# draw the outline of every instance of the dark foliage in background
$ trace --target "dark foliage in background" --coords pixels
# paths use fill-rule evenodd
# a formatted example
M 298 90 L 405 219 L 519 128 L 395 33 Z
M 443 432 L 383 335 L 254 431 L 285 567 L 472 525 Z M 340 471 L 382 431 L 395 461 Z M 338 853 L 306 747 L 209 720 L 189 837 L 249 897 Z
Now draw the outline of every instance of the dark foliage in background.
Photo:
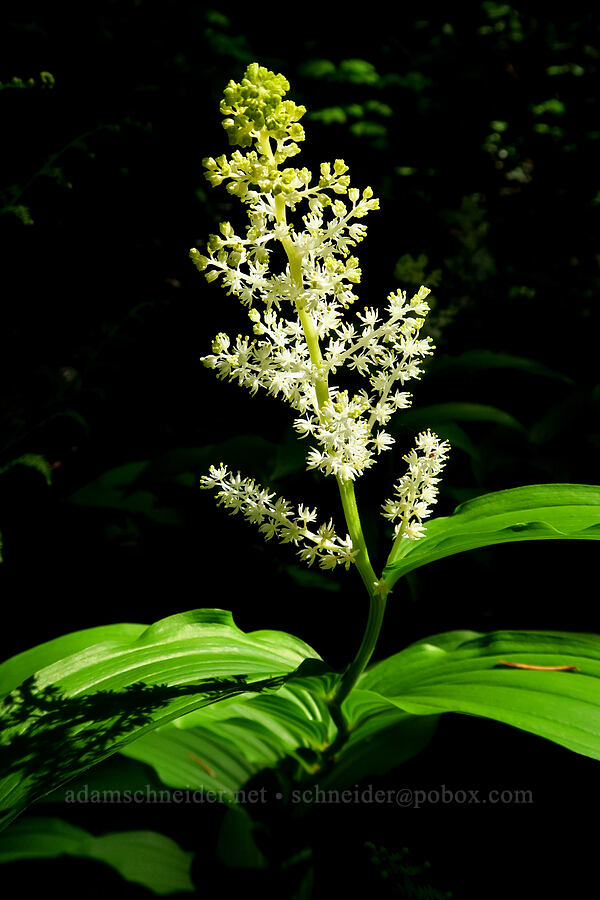
M 427 377 L 414 387 L 414 411 L 397 420 L 398 444 L 358 488 L 377 562 L 383 564 L 389 539 L 378 511 L 415 432 L 428 425 L 454 443 L 438 510 L 447 515 L 461 499 L 506 487 L 549 481 L 597 482 L 600 388 L 597 372 L 600 186 L 598 173 L 600 29 L 597 13 L 568 4 L 552 15 L 489 2 L 444 11 L 423 7 L 390 13 L 302 12 L 282 40 L 278 15 L 258 16 L 248 8 L 231 16 L 201 4 L 96 1 L 77 6 L 17 6 L 4 15 L 1 58 L 0 237 L 3 254 L 0 451 L 0 524 L 3 540 L 4 656 L 68 631 L 107 621 L 148 621 L 196 606 L 231 607 L 241 628 L 286 628 L 309 642 L 334 665 L 344 665 L 358 640 L 365 610 L 357 579 L 304 572 L 287 547 L 265 546 L 250 528 L 221 514 L 196 484 L 210 462 L 224 461 L 266 481 L 286 496 L 337 512 L 335 490 L 303 471 L 302 449 L 294 440 L 287 408 L 216 381 L 198 362 L 216 331 L 246 328 L 244 312 L 215 285 L 207 285 L 186 256 L 223 219 L 241 222 L 241 205 L 204 181 L 201 157 L 228 151 L 217 108 L 223 86 L 253 59 L 288 76 L 295 99 L 308 107 L 302 165 L 342 156 L 356 185 L 370 184 L 381 201 L 360 251 L 363 303 L 378 306 L 395 287 L 431 286 L 435 302 L 430 328 L 438 347 Z M 543 543 L 502 547 L 447 559 L 408 579 L 394 591 L 380 651 L 394 652 L 415 638 L 452 628 L 543 628 L 598 631 L 592 546 Z M 591 762 L 493 724 L 449 719 L 432 749 L 409 769 L 408 779 L 493 781 L 539 784 L 540 806 L 556 804 L 544 772 L 559 766 L 579 785 L 591 771 Z M 449 815 L 429 814 L 427 828 L 398 813 L 393 822 L 364 809 L 357 837 L 401 848 L 415 826 L 420 854 L 437 859 L 457 897 L 474 882 L 449 862 L 458 845 Z M 484 861 L 498 865 L 511 854 L 497 824 L 487 817 L 495 839 L 477 845 Z M 471 820 L 468 833 L 475 842 L 480 827 Z M 532 859 L 546 851 L 533 840 Z

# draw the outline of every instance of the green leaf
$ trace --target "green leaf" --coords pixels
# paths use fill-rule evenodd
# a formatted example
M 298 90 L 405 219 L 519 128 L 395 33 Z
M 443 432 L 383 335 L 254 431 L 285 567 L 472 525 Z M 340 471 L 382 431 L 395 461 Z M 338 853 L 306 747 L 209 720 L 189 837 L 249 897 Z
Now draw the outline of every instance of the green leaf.
M 0 863 L 18 860 L 42 858 L 54 858 L 64 855 L 93 859 L 106 863 L 116 870 L 125 880 L 140 884 L 157 894 L 168 894 L 176 892 L 194 892 L 194 887 L 190 874 L 193 854 L 184 850 L 170 838 L 152 831 L 133 831 L 112 833 L 96 836 L 76 826 L 57 818 L 47 817 L 29 817 L 16 822 L 0 835 Z
M 236 802 L 236 794 L 251 777 L 264 768 L 274 766 L 285 757 L 293 756 L 301 766 L 305 764 L 298 750 L 302 748 L 312 751 L 316 759 L 333 738 L 336 732 L 325 701 L 331 675 L 307 678 L 295 677 L 274 693 L 252 696 L 244 700 L 233 697 L 215 705 L 205 706 L 165 727 L 152 731 L 124 748 L 121 753 L 152 766 L 165 784 L 175 788 L 200 789 L 217 793 L 223 802 Z
M 417 716 L 437 715 L 443 712 L 458 712 L 490 718 L 538 735 L 586 756 L 600 759 L 600 636 L 551 632 L 500 631 L 461 640 L 459 632 L 446 641 L 443 635 L 427 639 L 372 667 L 359 681 L 357 689 L 378 694 L 406 713 Z M 542 671 L 505 666 L 504 662 L 538 666 L 575 666 L 578 671 Z
M 183 788 L 211 792 L 221 802 L 233 804 L 246 800 L 244 785 L 262 769 L 275 767 L 286 758 L 294 759 L 300 773 L 312 773 L 319 764 L 323 751 L 335 737 L 336 731 L 325 700 L 332 683 L 332 673 L 319 676 L 293 677 L 276 693 L 253 696 L 242 702 L 237 698 L 226 699 L 217 705 L 207 706 L 147 734 L 123 748 L 121 753 L 153 767 L 162 782 L 172 788 Z
M 135 640 L 148 627 L 144 625 L 122 623 L 111 625 L 99 626 L 71 633 L 26 650 L 0 664 L 0 699 L 37 671 L 65 657 L 103 641 L 120 640 Z
M 269 742 L 254 734 L 252 728 L 240 729 L 241 739 L 239 744 L 229 736 L 226 729 L 222 732 L 209 728 L 196 727 L 184 730 L 168 724 L 144 735 L 121 749 L 121 754 L 151 766 L 164 784 L 173 789 L 198 790 L 215 795 L 221 802 L 234 803 L 245 783 L 264 767 L 275 765 L 278 759 Z
M 436 560 L 467 550 L 503 543 L 530 540 L 555 539 L 600 539 L 600 486 L 569 484 L 547 484 L 520 487 L 487 494 L 461 504 L 450 517 L 435 518 L 426 523 L 425 536 L 415 541 L 403 540 L 390 556 L 383 574 L 391 586 L 406 573 Z
M 245 634 L 236 627 L 229 612 L 204 609 L 162 619 L 136 636 L 116 637 L 91 645 L 36 671 L 5 697 L 0 710 L 1 739 L 0 756 L 5 776 L 0 783 L 0 821 L 6 824 L 31 802 L 49 792 L 147 732 L 207 704 L 281 687 L 306 662 L 318 660 L 317 654 L 300 640 L 282 632 L 262 631 Z M 25 663 L 22 654 L 7 663 L 4 675 L 10 684 L 12 663 L 22 676 Z M 35 652 L 27 660 L 35 665 Z
M 295 678 L 293 682 L 285 685 L 275 694 L 262 697 L 256 696 L 240 703 L 235 697 L 226 704 L 212 707 L 192 713 L 175 723 L 176 727 L 185 728 L 196 725 L 205 726 L 214 722 L 220 733 L 221 725 L 227 721 L 246 725 L 247 720 L 254 722 L 272 736 L 276 743 L 288 752 L 301 745 L 322 750 L 331 736 L 329 725 L 330 721 L 325 699 L 329 679 L 323 676 L 319 678 Z

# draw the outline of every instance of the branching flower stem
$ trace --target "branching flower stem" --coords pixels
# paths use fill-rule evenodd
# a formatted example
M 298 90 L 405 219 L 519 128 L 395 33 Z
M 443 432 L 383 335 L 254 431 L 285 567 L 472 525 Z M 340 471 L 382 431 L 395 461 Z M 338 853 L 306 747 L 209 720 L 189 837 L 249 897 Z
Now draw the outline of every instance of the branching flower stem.
M 355 658 L 336 683 L 329 697 L 329 709 L 338 729 L 338 736 L 330 748 L 330 753 L 334 752 L 347 738 L 347 725 L 341 710 L 341 705 L 366 667 L 374 651 L 381 629 L 389 590 L 384 580 L 378 580 L 370 561 L 358 511 L 353 481 L 336 476 L 345 518 L 353 548 L 358 551 L 355 563 L 369 594 L 370 604 L 367 623 L 361 644 Z M 328 381 L 316 328 L 312 316 L 303 306 L 299 298 L 295 302 L 312 363 L 322 375 L 316 379 L 315 387 L 318 405 L 320 410 L 329 399 Z M 303 289 L 302 258 L 289 238 L 279 239 L 288 258 L 291 277 L 300 293 Z M 280 194 L 275 199 L 277 225 L 287 225 L 285 196 Z M 268 132 L 265 128 L 259 138 L 260 150 L 276 166 Z
M 306 468 L 336 477 L 348 534 L 338 535 L 331 519 L 317 524 L 317 510 L 292 503 L 221 463 L 200 479 L 201 488 L 216 490 L 219 505 L 257 526 L 266 539 L 295 545 L 300 559 L 309 566 L 316 562 L 324 570 L 355 564 L 367 590 L 370 603 L 365 631 L 357 654 L 329 691 L 328 704 L 339 733 L 325 754 L 332 759 L 348 738 L 343 704 L 369 662 L 380 633 L 389 587 L 384 577 L 378 578 L 370 561 L 354 493 L 354 483 L 395 440 L 384 428 L 396 412 L 411 406 L 411 394 L 402 389 L 407 381 L 421 377 L 421 360 L 433 352 L 432 338 L 419 336 L 428 311 L 428 287 L 422 286 L 410 299 L 402 289 L 389 293 L 385 310 L 366 306 L 349 321 L 344 313 L 357 298 L 352 287 L 361 281 L 361 269 L 351 249 L 363 240 L 367 229 L 361 220 L 380 205 L 371 188 L 352 188 L 344 159 L 321 163 L 317 181 L 307 168 L 287 167 L 286 161 L 301 151 L 297 143 L 306 137 L 299 121 L 307 110 L 284 98 L 290 87 L 286 77 L 251 62 L 240 83 L 229 81 L 220 107 L 230 143 L 250 150 L 203 160 L 211 186 L 223 184 L 248 207 L 249 224 L 241 237 L 229 222 L 219 223 L 220 234 L 210 236 L 205 256 L 193 247 L 189 255 L 209 283 L 221 278 L 222 286 L 246 307 L 255 337 L 217 333 L 210 353 L 201 360 L 222 379 L 235 380 L 255 395 L 259 389 L 287 401 L 295 412 L 294 427 L 300 438 L 309 438 Z M 382 506 L 382 515 L 394 524 L 395 554 L 423 536 L 449 446 L 428 430 L 417 435 L 414 449 L 403 457 L 408 468 L 395 484 L 393 495 Z M 328 382 L 342 368 L 361 376 L 365 387 L 352 394 Z M 288 261 L 284 272 L 270 271 L 271 242 L 280 243 Z M 305 204 L 310 208 L 298 230 L 286 216 Z

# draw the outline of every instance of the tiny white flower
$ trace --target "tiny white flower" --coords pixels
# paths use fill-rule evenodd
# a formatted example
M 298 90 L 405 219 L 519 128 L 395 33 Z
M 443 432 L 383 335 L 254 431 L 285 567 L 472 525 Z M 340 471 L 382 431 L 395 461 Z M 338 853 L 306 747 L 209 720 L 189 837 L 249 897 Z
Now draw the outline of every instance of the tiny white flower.
M 383 431 L 379 431 L 373 440 L 373 443 L 378 453 L 389 448 L 395 441 L 389 434 Z

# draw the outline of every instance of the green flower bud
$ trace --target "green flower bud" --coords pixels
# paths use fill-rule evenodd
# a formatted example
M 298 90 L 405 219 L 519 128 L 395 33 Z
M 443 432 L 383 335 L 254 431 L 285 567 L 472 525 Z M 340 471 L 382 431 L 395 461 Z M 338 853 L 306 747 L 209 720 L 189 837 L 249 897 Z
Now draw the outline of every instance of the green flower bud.
M 204 256 L 200 254 L 196 248 L 192 248 L 189 252 L 189 255 L 193 262 L 196 268 L 201 272 L 205 270 L 208 264 L 209 260 Z

